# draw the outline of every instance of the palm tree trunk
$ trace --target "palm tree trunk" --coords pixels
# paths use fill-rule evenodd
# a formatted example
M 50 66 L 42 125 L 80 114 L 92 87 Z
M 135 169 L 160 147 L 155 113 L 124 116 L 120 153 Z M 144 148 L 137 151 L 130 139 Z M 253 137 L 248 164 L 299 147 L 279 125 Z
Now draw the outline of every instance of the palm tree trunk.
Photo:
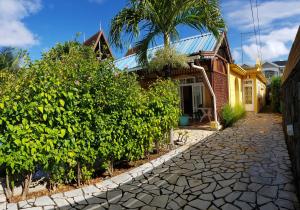
M 170 45 L 170 37 L 169 33 L 164 33 L 164 43 L 165 47 L 169 47 Z

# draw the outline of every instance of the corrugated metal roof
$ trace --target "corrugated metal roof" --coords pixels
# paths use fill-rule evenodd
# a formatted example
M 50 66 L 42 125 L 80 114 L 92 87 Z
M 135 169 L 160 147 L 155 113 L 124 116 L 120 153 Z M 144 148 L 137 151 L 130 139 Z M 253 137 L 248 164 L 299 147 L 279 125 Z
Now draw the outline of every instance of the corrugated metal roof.
M 179 53 L 187 55 L 191 55 L 197 53 L 201 51 L 214 51 L 217 44 L 217 40 L 214 35 L 210 33 L 206 33 L 206 34 L 197 35 L 197 36 L 190 37 L 174 42 L 172 45 L 176 50 Z M 139 68 L 141 68 L 140 67 L 138 63 L 136 54 L 133 54 L 114 61 L 116 67 L 121 70 L 135 70 Z M 151 60 L 157 50 L 163 48 L 163 44 L 153 48 L 148 49 L 148 59 Z

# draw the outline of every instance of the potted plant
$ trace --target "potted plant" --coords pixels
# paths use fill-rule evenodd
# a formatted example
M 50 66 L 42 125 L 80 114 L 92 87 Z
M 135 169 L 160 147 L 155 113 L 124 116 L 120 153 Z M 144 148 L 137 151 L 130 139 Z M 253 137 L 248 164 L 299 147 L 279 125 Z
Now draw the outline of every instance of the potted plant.
M 185 114 L 184 114 L 180 116 L 179 121 L 179 125 L 182 126 L 188 126 L 189 124 L 189 115 Z

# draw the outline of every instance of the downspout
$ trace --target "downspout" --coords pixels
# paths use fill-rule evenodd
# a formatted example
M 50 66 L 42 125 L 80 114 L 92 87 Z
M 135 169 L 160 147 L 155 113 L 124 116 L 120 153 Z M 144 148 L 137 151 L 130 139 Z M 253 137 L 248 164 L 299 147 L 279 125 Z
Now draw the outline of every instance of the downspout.
M 218 130 L 220 129 L 220 125 L 218 121 L 217 114 L 216 101 L 216 97 L 214 92 L 207 75 L 204 68 L 201 66 L 196 65 L 193 63 L 192 62 L 191 67 L 197 69 L 201 71 L 205 79 L 207 85 L 213 98 L 214 113 L 214 117 L 215 121 L 214 124 L 216 125 L 210 125 L 213 127 Z

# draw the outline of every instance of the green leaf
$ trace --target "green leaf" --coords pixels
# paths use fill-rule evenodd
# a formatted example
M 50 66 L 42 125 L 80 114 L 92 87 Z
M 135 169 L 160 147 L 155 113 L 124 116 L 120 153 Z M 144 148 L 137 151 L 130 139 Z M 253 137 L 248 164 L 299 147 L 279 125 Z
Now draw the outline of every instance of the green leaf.
M 64 107 L 65 103 L 65 101 L 61 99 L 60 98 L 59 102 L 62 107 Z
M 62 138 L 65 136 L 66 132 L 66 130 L 65 129 L 61 129 L 60 132 L 59 136 Z
M 42 114 L 44 112 L 44 108 L 41 106 L 39 106 L 38 109 Z
M 0 108 L 3 109 L 4 109 L 4 103 L 0 103 Z
M 45 122 L 47 119 L 47 114 L 43 114 L 43 118 Z

